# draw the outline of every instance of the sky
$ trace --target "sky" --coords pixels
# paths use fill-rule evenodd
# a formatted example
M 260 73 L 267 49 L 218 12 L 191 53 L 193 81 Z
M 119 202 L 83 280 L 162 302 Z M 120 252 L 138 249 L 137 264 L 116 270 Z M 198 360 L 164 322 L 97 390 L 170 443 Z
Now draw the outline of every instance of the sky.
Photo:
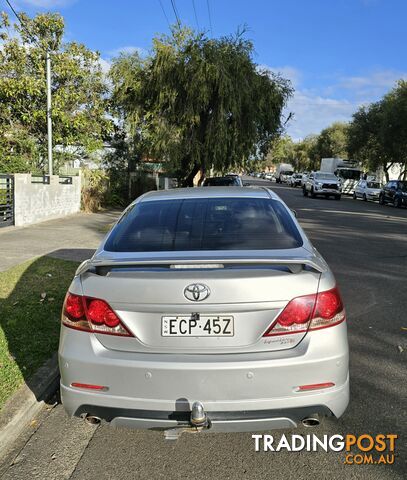
M 295 115 L 287 127 L 287 133 L 297 140 L 313 133 L 317 133 L 335 121 L 348 121 L 359 106 L 376 100 L 393 87 L 399 78 L 407 79 L 407 0 L 132 0 L 10 0 L 16 9 L 32 15 L 38 12 L 57 11 L 64 16 L 66 23 L 66 40 L 83 42 L 86 46 L 101 53 L 104 68 L 108 69 L 110 60 L 121 51 L 138 50 L 142 53 L 149 52 L 154 35 L 169 31 L 169 24 L 175 23 L 174 4 L 181 23 L 206 31 L 209 37 L 217 37 L 234 33 L 241 26 L 247 26 L 246 37 L 253 41 L 255 49 L 254 61 L 281 74 L 292 81 L 295 91 L 287 109 Z M 5 0 L 0 0 L 1 9 L 8 10 Z

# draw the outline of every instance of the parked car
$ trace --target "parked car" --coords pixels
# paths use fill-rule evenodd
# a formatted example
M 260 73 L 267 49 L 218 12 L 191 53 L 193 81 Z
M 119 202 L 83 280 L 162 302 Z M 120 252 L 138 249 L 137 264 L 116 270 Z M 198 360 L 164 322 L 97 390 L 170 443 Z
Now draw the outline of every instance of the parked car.
M 238 186 L 242 187 L 243 183 L 240 176 L 236 175 L 227 175 L 229 176 L 221 177 L 214 177 L 206 178 L 202 184 L 203 187 L 216 186 Z
M 345 309 L 332 272 L 302 230 L 293 213 L 275 193 L 265 188 L 231 188 L 156 190 L 139 197 L 128 207 L 92 257 L 78 268 L 64 301 L 59 352 L 62 403 L 69 415 L 86 418 L 94 424 L 104 420 L 115 426 L 168 430 L 167 436 L 184 430 L 237 431 L 294 427 L 302 423 L 309 426 L 318 424 L 321 416 L 342 416 L 349 402 L 348 347 Z
M 383 188 L 380 193 L 379 198 L 379 203 L 383 205 L 388 203 L 392 203 L 395 207 L 407 206 L 407 180 L 392 180 L 387 183 Z
M 307 172 L 303 173 L 302 174 L 301 183 L 301 187 L 303 187 L 304 186 L 306 181 L 308 178 L 309 173 Z
M 353 195 L 353 199 L 361 198 L 365 201 L 370 200 L 378 200 L 382 187 L 381 183 L 376 181 L 360 180 L 356 186 Z
M 267 180 L 271 181 L 273 178 L 273 174 L 271 173 L 266 173 L 264 178 Z
M 336 200 L 341 200 L 341 183 L 339 179 L 333 174 L 319 171 L 310 173 L 303 187 L 303 195 L 307 197 L 309 193 L 312 198 L 323 195 L 327 198 L 332 195 Z
M 289 185 L 293 187 L 299 186 L 301 185 L 302 175 L 303 174 L 298 173 L 294 173 L 291 177 L 289 181 Z

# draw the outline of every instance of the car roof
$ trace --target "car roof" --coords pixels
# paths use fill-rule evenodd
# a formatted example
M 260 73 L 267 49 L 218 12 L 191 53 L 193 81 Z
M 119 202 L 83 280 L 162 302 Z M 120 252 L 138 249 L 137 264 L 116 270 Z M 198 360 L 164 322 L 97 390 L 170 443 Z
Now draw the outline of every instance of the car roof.
M 232 186 L 228 187 L 218 187 L 214 186 L 209 188 L 192 187 L 188 188 L 180 188 L 156 191 L 151 191 L 141 196 L 136 200 L 143 202 L 157 200 L 182 199 L 193 198 L 206 198 L 229 197 L 239 197 L 243 198 L 247 197 L 262 198 L 270 198 L 281 201 L 280 197 L 270 190 L 265 187 L 236 187 Z

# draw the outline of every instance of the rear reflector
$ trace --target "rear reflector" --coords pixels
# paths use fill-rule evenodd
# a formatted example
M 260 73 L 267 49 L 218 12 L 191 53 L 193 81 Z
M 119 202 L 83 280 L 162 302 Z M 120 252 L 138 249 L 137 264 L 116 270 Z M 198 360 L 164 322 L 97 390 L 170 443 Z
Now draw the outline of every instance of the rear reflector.
M 305 391 L 316 390 L 320 389 L 329 388 L 335 386 L 335 384 L 331 382 L 325 382 L 327 383 L 323 383 L 306 385 L 299 386 L 296 390 L 299 391 Z
M 72 384 L 71 382 L 71 387 L 83 389 L 93 390 L 102 391 L 107 391 L 110 389 L 106 386 L 97 385 L 89 384 L 88 384 L 73 382 Z
M 330 290 L 314 294 L 297 297 L 291 300 L 273 322 L 263 336 L 272 336 L 299 333 L 304 333 L 308 331 L 321 329 L 336 325 L 344 321 L 346 317 L 344 308 L 338 288 L 336 287 Z
M 77 330 L 121 336 L 133 336 L 122 322 L 118 316 L 105 300 L 99 299 L 73 294 L 68 292 L 65 299 L 62 316 L 62 323 L 66 326 Z

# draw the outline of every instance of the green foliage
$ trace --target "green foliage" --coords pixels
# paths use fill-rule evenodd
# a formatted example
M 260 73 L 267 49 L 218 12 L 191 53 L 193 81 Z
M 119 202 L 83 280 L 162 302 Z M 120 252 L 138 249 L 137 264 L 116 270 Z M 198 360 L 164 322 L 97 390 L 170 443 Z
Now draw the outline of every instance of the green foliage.
M 122 207 L 127 205 L 129 201 L 129 172 L 134 171 L 140 159 L 139 145 L 134 136 L 129 138 L 124 130 L 116 126 L 115 132 L 110 141 L 111 150 L 107 153 L 103 159 L 103 166 L 106 170 L 109 176 L 109 189 L 106 201 L 109 205 Z
M 103 170 L 92 170 L 87 168 L 82 170 L 83 174 L 82 183 L 82 190 L 81 194 L 82 208 L 85 212 L 90 213 L 96 212 L 100 210 L 105 202 L 108 190 L 109 180 L 107 173 Z
M 296 157 L 295 152 L 295 145 L 291 138 L 287 134 L 276 139 L 272 144 L 271 148 L 268 153 L 266 160 L 266 165 L 270 167 L 270 164 L 277 164 L 282 162 L 289 163 L 293 163 Z
M 39 158 L 39 154 L 36 141 L 21 125 L 15 124 L 13 127 L 0 133 L 0 173 L 23 173 L 29 171 L 33 173 L 41 173 L 32 168 L 33 159 Z
M 110 73 L 113 84 L 113 104 L 116 111 L 123 116 L 132 133 L 138 135 L 144 155 L 165 161 L 168 169 L 177 172 L 180 177 L 184 177 L 189 173 L 188 183 L 199 168 L 205 169 L 212 167 L 219 171 L 238 168 L 247 164 L 248 159 L 264 158 L 272 141 L 282 131 L 281 114 L 292 91 L 288 81 L 268 71 L 259 69 L 252 59 L 253 45 L 241 35 L 210 40 L 202 33 L 195 33 L 190 30 L 174 28 L 170 36 L 165 35 L 154 39 L 151 55 L 143 59 L 136 53 L 121 56 L 114 61 Z
M 89 50 L 83 45 L 74 42 L 63 44 L 64 20 L 59 14 L 40 14 L 33 18 L 21 13 L 26 29 L 16 22 L 13 27 L 17 37 L 9 33 L 10 21 L 4 12 L 0 21 L 0 35 L 3 41 L 0 51 L 0 150 L 2 171 L 44 171 L 46 162 L 47 136 L 46 113 L 46 71 L 45 56 L 47 50 L 51 52 L 52 72 L 52 110 L 54 145 L 58 145 L 62 151 L 67 147 L 80 147 L 81 151 L 88 153 L 101 147 L 103 139 L 110 129 L 111 123 L 105 116 L 107 90 L 99 61 L 99 54 Z M 59 155 L 56 151 L 56 172 L 60 164 L 69 158 L 68 154 Z
M 397 163 L 404 165 L 402 174 L 405 178 L 407 167 L 407 82 L 402 80 L 392 90 L 379 101 L 360 108 L 354 115 L 349 128 L 348 143 L 349 155 L 359 161 L 372 171 L 382 168 L 388 181 L 389 177 L 388 172 L 391 166 Z
M 265 161 L 260 168 L 270 167 L 279 163 L 289 163 L 293 165 L 296 171 L 304 171 L 311 170 L 318 168 L 319 158 L 316 150 L 317 146 L 318 136 L 312 135 L 305 137 L 302 141 L 294 142 L 287 134 L 274 141 Z
M 321 131 L 317 139 L 315 150 L 315 154 L 320 158 L 329 158 L 334 157 L 347 158 L 347 136 L 348 124 L 339 122 L 332 123 L 332 125 Z
M 299 142 L 295 143 L 296 165 L 296 169 L 299 171 L 310 171 L 319 169 L 320 160 L 319 155 L 317 148 L 318 136 L 314 135 L 309 135 Z

